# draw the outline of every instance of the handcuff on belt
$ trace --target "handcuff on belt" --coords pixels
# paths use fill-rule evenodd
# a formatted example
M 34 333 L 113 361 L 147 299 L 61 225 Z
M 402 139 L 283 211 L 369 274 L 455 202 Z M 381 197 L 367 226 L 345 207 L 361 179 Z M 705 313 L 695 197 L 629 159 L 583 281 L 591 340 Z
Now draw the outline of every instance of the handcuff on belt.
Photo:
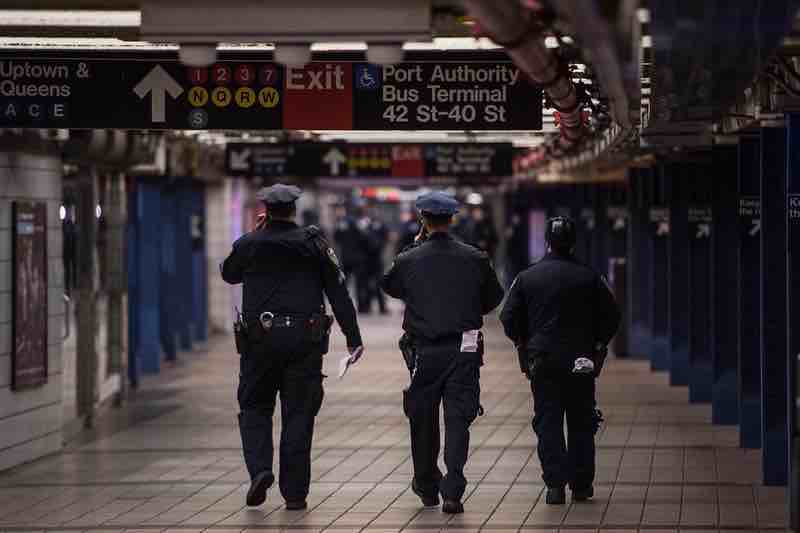
M 263 329 L 267 331 L 274 327 L 291 327 L 295 325 L 295 321 L 292 317 L 287 315 L 282 317 L 280 321 L 276 321 L 275 313 L 265 311 L 259 315 L 259 321 Z

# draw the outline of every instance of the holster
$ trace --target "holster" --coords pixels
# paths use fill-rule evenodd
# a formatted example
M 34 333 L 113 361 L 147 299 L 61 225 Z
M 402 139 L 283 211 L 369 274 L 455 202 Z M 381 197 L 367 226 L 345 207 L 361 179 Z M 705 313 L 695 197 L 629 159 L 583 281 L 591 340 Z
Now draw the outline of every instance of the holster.
M 409 371 L 412 372 L 416 365 L 416 353 L 412 338 L 405 332 L 399 339 L 398 345 L 406 365 Z
M 322 354 L 327 353 L 329 349 L 330 333 L 334 320 L 332 316 L 320 313 L 312 314 L 309 320 L 311 341 L 321 345 Z
M 241 319 L 237 319 L 233 324 L 236 350 L 238 354 L 243 355 L 249 350 L 249 343 L 247 335 L 247 327 Z

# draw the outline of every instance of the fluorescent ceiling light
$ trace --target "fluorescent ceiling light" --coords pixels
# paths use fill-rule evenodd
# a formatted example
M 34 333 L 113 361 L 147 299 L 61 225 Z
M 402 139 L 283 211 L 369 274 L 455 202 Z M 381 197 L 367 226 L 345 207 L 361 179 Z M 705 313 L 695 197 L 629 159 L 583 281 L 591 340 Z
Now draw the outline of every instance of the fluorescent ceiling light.
M 127 27 L 138 28 L 141 23 L 141 12 L 137 10 L 116 11 L 112 10 L 12 10 L 3 9 L 0 19 L 0 27 L 5 26 L 47 26 L 62 27 L 69 26 L 78 27 L 82 26 L 95 27 Z
M 415 51 L 438 50 L 458 49 L 459 50 L 491 50 L 503 48 L 487 38 L 457 37 L 437 37 L 431 42 L 408 42 L 403 45 L 404 50 Z
M 317 43 L 312 43 L 311 48 L 311 52 L 340 51 L 367 51 L 367 42 L 319 42 Z

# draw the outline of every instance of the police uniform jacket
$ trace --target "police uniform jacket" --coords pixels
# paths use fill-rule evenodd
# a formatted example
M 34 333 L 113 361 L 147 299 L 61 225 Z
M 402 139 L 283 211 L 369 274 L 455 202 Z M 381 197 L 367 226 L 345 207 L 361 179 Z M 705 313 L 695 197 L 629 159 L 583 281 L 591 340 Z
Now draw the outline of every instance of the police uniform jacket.
M 314 227 L 302 228 L 290 221 L 271 221 L 266 228 L 245 234 L 234 243 L 232 252 L 221 265 L 222 278 L 230 284 L 243 283 L 243 312 L 246 317 L 256 317 L 265 310 L 277 315 L 306 316 L 319 311 L 324 304 L 323 290 L 330 301 L 334 314 L 344 333 L 349 347 L 361 346 L 362 342 L 354 308 L 348 294 L 342 273 L 335 254 L 318 229 Z
M 620 319 L 620 313 L 614 298 L 604 280 L 594 271 L 574 258 L 550 253 L 541 260 L 520 273 L 513 283 L 500 317 L 507 336 L 518 344 L 523 344 L 530 351 L 572 359 L 578 356 L 593 354 L 597 342 L 606 345 L 616 332 Z
M 483 324 L 482 315 L 487 314 L 501 303 L 504 293 L 487 254 L 471 246 L 454 239 L 450 234 L 437 232 L 430 236 L 426 241 L 399 254 L 394 263 L 382 280 L 382 288 L 388 295 L 403 300 L 406 305 L 403 328 L 416 339 L 434 341 L 470 330 L 480 329 Z

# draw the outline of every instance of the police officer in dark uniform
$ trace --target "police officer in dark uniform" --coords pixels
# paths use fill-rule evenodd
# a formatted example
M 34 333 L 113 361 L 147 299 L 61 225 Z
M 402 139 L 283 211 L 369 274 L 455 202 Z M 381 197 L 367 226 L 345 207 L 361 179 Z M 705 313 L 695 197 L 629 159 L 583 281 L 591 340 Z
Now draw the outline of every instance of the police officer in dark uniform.
M 404 393 L 404 410 L 409 419 L 414 469 L 412 488 L 426 506 L 438 506 L 440 493 L 444 500 L 442 511 L 453 514 L 463 512 L 462 497 L 467 483 L 463 473 L 469 449 L 469 427 L 479 413 L 479 369 L 482 364 L 483 342 L 479 331 L 483 324 L 482 317 L 501 303 L 504 293 L 486 253 L 453 238 L 449 232 L 453 216 L 458 210 L 458 201 L 440 191 L 419 196 L 416 205 L 422 216 L 426 237 L 421 233 L 417 243 L 399 255 L 383 279 L 382 287 L 387 294 L 404 301 L 406 305 L 403 326 L 406 334 L 401 342 L 410 340 L 410 357 L 404 352 L 411 371 L 411 383 Z M 444 459 L 448 473 L 443 476 L 437 465 L 440 448 L 439 405 L 444 402 L 445 431 Z
M 324 292 L 345 335 L 352 362 L 356 361 L 363 351 L 355 310 L 347 292 L 344 277 L 335 254 L 318 229 L 312 226 L 303 228 L 294 223 L 295 201 L 302 193 L 297 187 L 278 184 L 260 191 L 259 198 L 266 205 L 267 215 L 253 230 L 235 242 L 231 253 L 221 265 L 222 279 L 231 284 L 243 283 L 243 310 L 235 326 L 241 368 L 238 398 L 240 407 L 239 424 L 246 464 L 252 483 L 246 501 L 248 506 L 257 506 L 265 501 L 267 489 L 274 483 L 273 466 L 272 419 L 278 391 L 280 395 L 282 423 L 280 442 L 280 490 L 289 510 L 305 509 L 310 480 L 310 459 L 314 422 L 323 400 L 322 356 L 326 352 L 332 318 L 325 315 Z
M 573 254 L 576 238 L 575 223 L 567 217 L 557 217 L 547 221 L 545 238 L 548 244 L 548 251 L 544 258 L 520 273 L 513 283 L 501 315 L 506 334 L 517 345 L 521 370 L 530 378 L 534 401 L 533 428 L 538 438 L 538 453 L 547 487 L 546 502 L 550 504 L 565 504 L 565 486 L 569 484 L 574 502 L 592 498 L 595 472 L 595 451 L 594 436 L 601 420 L 595 399 L 595 379 L 601 370 L 606 352 L 606 346 L 617 330 L 620 314 L 612 294 L 602 277 L 576 259 Z M 568 441 L 564 439 L 564 418 L 566 414 Z

